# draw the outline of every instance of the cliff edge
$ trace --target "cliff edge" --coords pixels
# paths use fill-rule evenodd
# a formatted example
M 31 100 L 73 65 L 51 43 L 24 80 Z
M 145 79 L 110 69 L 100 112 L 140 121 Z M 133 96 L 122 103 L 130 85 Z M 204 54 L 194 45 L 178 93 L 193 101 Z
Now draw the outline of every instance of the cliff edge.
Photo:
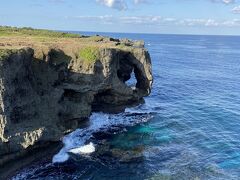
M 20 28 L 0 27 L 0 166 L 29 149 L 45 146 L 49 143 L 58 141 L 66 134 L 81 126 L 82 122 L 87 120 L 93 110 L 104 111 L 121 110 L 127 106 L 141 101 L 143 97 L 149 95 L 151 90 L 152 82 L 151 60 L 148 52 L 144 47 L 144 42 L 138 41 L 122 40 L 98 36 L 83 36 L 66 33 L 55 32 L 44 30 L 36 30 L 28 28 Z M 131 77 L 134 73 L 137 82 L 135 87 L 130 87 L 126 83 Z

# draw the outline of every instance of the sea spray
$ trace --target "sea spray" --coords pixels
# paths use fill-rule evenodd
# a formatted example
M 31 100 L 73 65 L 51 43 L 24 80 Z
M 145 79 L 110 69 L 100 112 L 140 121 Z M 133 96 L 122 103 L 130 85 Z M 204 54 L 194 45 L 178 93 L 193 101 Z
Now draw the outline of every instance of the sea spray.
M 134 112 L 133 108 L 132 110 L 127 110 L 126 112 L 115 115 L 111 114 L 97 113 L 93 113 L 91 117 L 90 118 L 90 125 L 87 127 L 82 129 L 78 129 L 75 131 L 64 137 L 62 142 L 63 142 L 64 147 L 53 157 L 52 162 L 55 163 L 62 163 L 68 160 L 70 156 L 69 157 L 69 153 L 80 154 L 85 154 L 79 152 L 84 151 L 91 146 L 93 146 L 93 144 L 86 145 L 85 143 L 91 138 L 93 133 L 95 133 L 99 131 L 107 131 L 114 127 L 118 126 L 121 127 L 132 126 L 142 122 L 146 122 L 147 121 L 152 117 L 150 113 L 141 113 L 137 112 L 138 114 L 134 113 Z M 93 147 L 90 148 L 93 150 Z M 94 149 L 93 153 L 96 150 Z

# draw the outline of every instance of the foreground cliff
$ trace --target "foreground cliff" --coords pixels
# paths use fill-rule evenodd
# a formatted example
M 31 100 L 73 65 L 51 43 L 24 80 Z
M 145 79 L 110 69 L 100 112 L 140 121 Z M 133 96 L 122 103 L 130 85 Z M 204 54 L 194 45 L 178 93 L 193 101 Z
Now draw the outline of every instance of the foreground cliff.
M 143 42 L 135 42 L 127 40 L 121 40 L 97 36 L 91 37 L 86 37 L 69 34 L 44 31 L 37 31 L 30 29 L 24 29 L 0 28 L 0 141 L 0 166 L 12 159 L 31 149 L 41 147 L 53 142 L 59 141 L 65 134 L 70 132 L 81 126 L 82 122 L 87 120 L 93 110 L 108 111 L 116 111 L 121 110 L 125 107 L 141 101 L 143 97 L 149 95 L 152 83 L 151 60 L 149 54 L 145 48 Z M 126 85 L 126 83 L 131 77 L 132 73 L 135 75 L 137 82 L 134 88 Z

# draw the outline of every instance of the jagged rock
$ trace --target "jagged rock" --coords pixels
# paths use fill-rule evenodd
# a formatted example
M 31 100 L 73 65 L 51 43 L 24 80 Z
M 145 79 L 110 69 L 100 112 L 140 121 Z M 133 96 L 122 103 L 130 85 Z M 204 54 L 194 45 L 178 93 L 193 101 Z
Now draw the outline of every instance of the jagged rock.
M 119 41 L 117 41 L 121 43 L 119 44 L 122 44 L 126 46 L 138 47 L 139 48 L 144 48 L 145 44 L 144 41 L 140 40 L 136 41 L 132 41 L 128 39 L 122 39 Z
M 99 110 L 104 110 L 110 106 L 115 107 L 119 106 L 123 107 L 138 102 L 145 96 L 149 95 L 151 90 L 152 82 L 151 60 L 148 51 L 143 48 L 143 43 L 138 44 L 136 48 L 134 42 L 128 41 L 130 48 L 101 47 L 98 51 L 98 55 L 94 61 L 88 62 L 84 61 L 78 54 L 79 49 L 72 49 L 66 46 L 61 48 L 49 47 L 45 49 L 29 48 L 24 48 L 10 52 L 3 56 L 0 61 L 0 165 L 9 160 L 8 156 L 11 157 L 30 148 L 42 146 L 47 143 L 60 140 L 63 136 L 79 127 L 90 116 L 93 107 Z M 131 77 L 133 71 L 137 81 L 136 87 L 133 89 L 125 84 Z

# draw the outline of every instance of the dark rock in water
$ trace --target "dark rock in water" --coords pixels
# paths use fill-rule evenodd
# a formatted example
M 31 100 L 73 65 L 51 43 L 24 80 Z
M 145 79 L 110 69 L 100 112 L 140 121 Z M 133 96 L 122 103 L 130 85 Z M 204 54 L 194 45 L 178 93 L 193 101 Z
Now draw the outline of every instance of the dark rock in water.
M 99 140 L 101 140 L 109 138 L 112 134 L 108 132 L 102 132 L 98 131 L 100 132 L 93 133 L 93 136 Z
M 126 126 L 122 125 L 119 125 L 115 126 L 111 126 L 111 128 L 102 130 L 100 128 L 100 130 L 93 133 L 92 136 L 95 140 L 102 140 L 107 139 L 113 135 L 120 132 L 124 131 Z
M 115 148 L 111 149 L 110 146 L 106 145 L 102 145 L 101 147 L 97 147 L 99 148 L 97 152 L 98 155 L 96 155 L 100 158 L 102 157 L 111 159 L 120 163 L 130 163 L 128 162 L 134 163 L 139 162 L 144 160 L 144 157 L 141 150 L 136 148 L 137 149 L 129 150 L 124 150 Z
M 86 122 L 92 111 L 92 107 L 101 110 L 107 111 L 108 107 L 114 107 L 121 106 L 123 110 L 126 106 L 141 101 L 143 97 L 150 94 L 152 83 L 151 60 L 148 52 L 142 46 L 141 42 L 139 47 L 135 47 L 134 42 L 128 40 L 124 43 L 130 47 L 124 50 L 113 47 L 115 42 L 120 42 L 120 40 L 109 38 L 108 43 L 114 42 L 108 47 L 103 47 L 98 49 L 98 55 L 94 61 L 85 62 L 79 55 L 79 49 L 66 46 L 66 47 L 55 48 L 49 47 L 45 50 L 40 50 L 33 47 L 16 50 L 2 57 L 0 61 L 0 162 L 0 166 L 10 160 L 15 158 L 27 149 L 45 145 L 46 143 L 59 141 L 65 134 L 71 132 L 77 128 L 86 126 Z M 131 78 L 131 72 L 134 72 L 137 80 L 135 90 L 124 83 Z M 122 159 L 129 159 L 125 157 Z
M 118 149 L 114 149 L 110 152 L 112 152 L 112 156 L 120 160 L 118 161 L 123 163 L 134 162 L 138 162 L 143 160 L 142 157 L 143 159 L 143 154 L 142 156 L 141 152 L 136 151 L 132 150 L 131 151 L 129 150 L 130 151 L 123 150 L 125 151 Z
M 132 149 L 126 149 L 116 148 L 114 147 L 105 140 L 101 140 L 103 141 L 98 141 L 98 145 L 97 146 L 96 151 L 93 156 L 102 160 L 103 158 L 107 161 L 113 161 L 117 163 L 134 163 L 139 162 L 144 160 L 144 156 L 143 154 L 145 147 L 143 146 L 138 146 Z

